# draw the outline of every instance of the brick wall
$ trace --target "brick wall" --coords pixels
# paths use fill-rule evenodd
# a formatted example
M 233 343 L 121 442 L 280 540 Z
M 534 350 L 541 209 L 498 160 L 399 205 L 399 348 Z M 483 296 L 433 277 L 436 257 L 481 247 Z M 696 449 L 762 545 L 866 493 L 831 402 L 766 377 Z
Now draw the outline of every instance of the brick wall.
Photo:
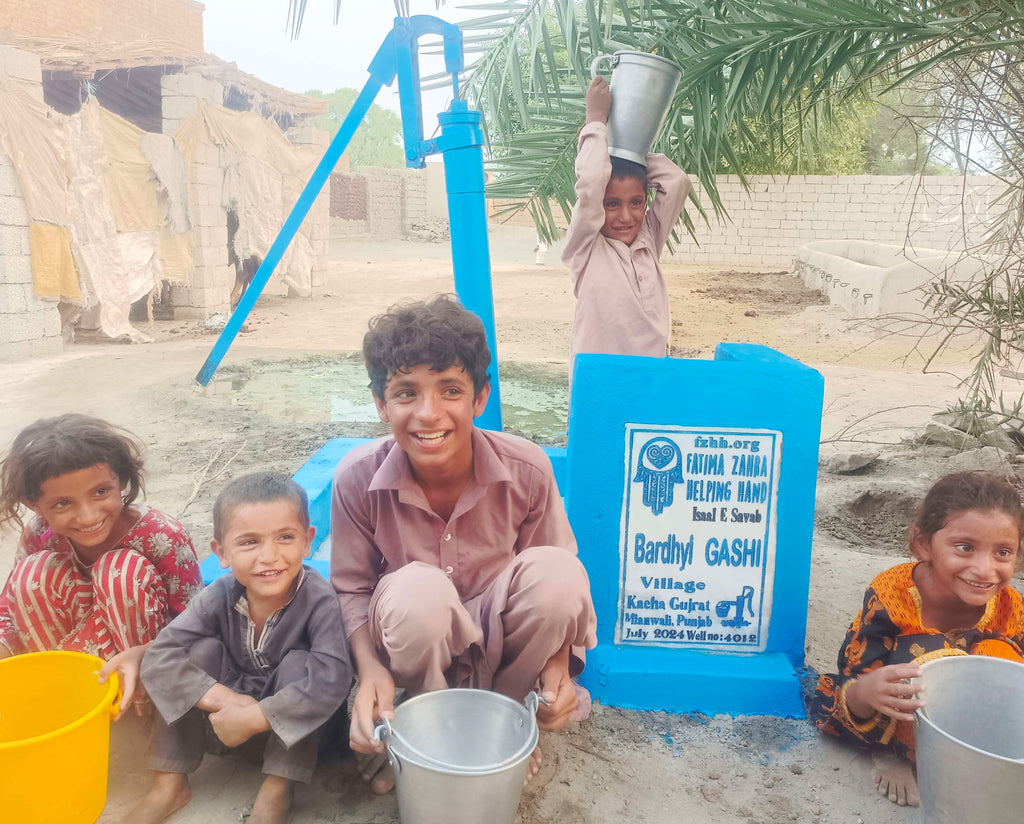
M 360 174 L 343 174 L 335 173 L 330 176 L 329 182 L 330 192 L 330 217 L 346 221 L 365 221 L 367 217 L 367 180 L 365 176 Z
M 0 33 L 46 38 L 66 38 L 85 41 L 93 45 L 141 40 L 157 41 L 171 46 L 183 56 L 203 54 L 203 5 L 193 0 L 45 0 L 1 0 L 0 5 Z
M 17 361 L 62 351 L 61 321 L 56 301 L 45 301 L 37 298 L 34 289 L 29 248 L 28 215 L 13 164 L 4 151 L 0 148 L 0 361 Z
M 672 260 L 789 268 L 800 245 L 815 240 L 863 240 L 920 247 L 961 250 L 981 242 L 986 224 L 997 210 L 990 205 L 1001 190 L 1001 184 L 989 177 L 926 176 L 855 176 L 748 177 L 749 192 L 742 187 L 737 176 L 719 176 L 716 184 L 729 217 L 715 218 L 705 194 L 701 199 L 710 215 L 710 225 L 706 225 L 690 202 L 687 206 L 696 228 L 697 241 L 692 240 L 680 224 L 682 239 L 676 246 Z M 492 220 L 503 225 L 533 228 L 530 212 L 523 210 L 512 216 Z M 493 216 L 511 201 L 489 200 L 489 213 Z M 559 216 L 558 207 L 552 202 L 552 211 Z M 694 188 L 699 190 L 699 181 L 693 180 Z M 559 222 L 565 230 L 568 219 Z
M 980 242 L 993 212 L 991 205 L 1002 185 L 990 177 L 955 177 L 873 176 L 849 176 L 751 177 L 749 195 L 735 176 L 720 176 L 716 183 L 730 219 L 705 225 L 690 204 L 697 235 L 697 244 L 686 234 L 672 256 L 676 260 L 790 267 L 798 247 L 812 240 L 846 239 L 944 249 L 967 249 Z
M 337 239 L 368 238 L 388 239 L 411 238 L 432 241 L 448 240 L 448 218 L 443 164 L 429 162 L 425 169 L 366 167 L 356 174 L 336 172 L 331 175 L 331 235 Z
M 749 193 L 735 176 L 720 176 L 716 183 L 729 216 L 719 221 L 712 212 L 710 225 L 706 225 L 691 204 L 687 205 L 696 226 L 696 243 L 685 232 L 672 257 L 676 260 L 789 268 L 800 245 L 813 240 L 846 239 L 960 250 L 979 244 L 998 207 L 990 206 L 1003 185 L 990 177 L 914 176 L 860 176 L 751 177 Z M 417 229 L 425 221 L 444 219 L 443 168 L 422 170 L 365 169 L 359 174 L 367 180 L 364 203 L 352 176 L 332 176 L 332 234 L 336 237 L 396 238 L 426 235 Z M 492 224 L 533 229 L 532 219 L 525 210 L 506 220 L 492 217 L 510 202 L 494 199 L 487 202 Z

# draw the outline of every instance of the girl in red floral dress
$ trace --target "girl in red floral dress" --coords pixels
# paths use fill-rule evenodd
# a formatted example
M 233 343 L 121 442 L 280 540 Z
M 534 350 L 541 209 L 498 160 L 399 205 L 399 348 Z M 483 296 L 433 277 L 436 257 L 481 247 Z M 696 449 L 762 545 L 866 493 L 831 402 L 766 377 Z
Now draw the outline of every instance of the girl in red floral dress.
M 146 646 L 202 587 L 197 557 L 188 533 L 180 523 L 157 510 L 135 503 L 143 488 L 141 447 L 134 437 L 101 420 L 77 413 L 36 421 L 20 433 L 0 465 L 0 523 L 13 522 L 24 528 L 11 573 L 0 595 L 0 658 L 41 650 L 77 650 L 106 659 L 130 650 L 141 656 Z M 20 516 L 22 504 L 36 514 L 25 525 Z

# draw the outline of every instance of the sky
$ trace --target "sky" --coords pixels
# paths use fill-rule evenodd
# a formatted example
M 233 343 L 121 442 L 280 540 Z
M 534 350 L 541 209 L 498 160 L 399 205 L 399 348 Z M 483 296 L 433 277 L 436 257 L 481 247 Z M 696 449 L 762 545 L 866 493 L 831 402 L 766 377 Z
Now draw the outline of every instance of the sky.
M 318 88 L 326 93 L 341 87 L 361 89 L 368 78 L 367 67 L 393 24 L 395 13 L 394 0 L 342 0 L 339 25 L 333 25 L 334 0 L 308 0 L 301 33 L 297 40 L 291 40 L 286 29 L 289 0 L 200 0 L 205 4 L 204 33 L 206 51 L 224 60 L 236 63 L 241 70 L 296 93 Z M 434 16 L 452 22 L 482 14 L 457 8 L 452 0 L 437 8 L 433 0 L 409 0 L 410 13 Z M 424 128 L 429 136 L 437 125 L 432 116 L 446 107 L 451 94 L 443 92 L 427 92 L 424 98 Z M 378 104 L 397 112 L 399 108 L 396 81 L 392 86 L 383 88 L 376 99 Z M 427 74 L 440 70 L 444 63 L 421 54 L 421 73 Z

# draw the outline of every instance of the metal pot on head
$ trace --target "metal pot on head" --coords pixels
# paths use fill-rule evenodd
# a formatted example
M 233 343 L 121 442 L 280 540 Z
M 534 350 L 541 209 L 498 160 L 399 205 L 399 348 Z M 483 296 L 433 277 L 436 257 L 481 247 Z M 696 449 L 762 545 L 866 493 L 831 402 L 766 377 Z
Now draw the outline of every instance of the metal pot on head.
M 626 50 L 616 52 L 612 55 L 599 55 L 591 62 L 591 74 L 596 78 L 601 62 L 609 61 L 612 70 L 610 83 L 612 102 L 608 125 L 609 154 L 646 166 L 646 156 L 662 128 L 677 85 L 682 75 L 682 69 L 670 60 L 643 52 Z

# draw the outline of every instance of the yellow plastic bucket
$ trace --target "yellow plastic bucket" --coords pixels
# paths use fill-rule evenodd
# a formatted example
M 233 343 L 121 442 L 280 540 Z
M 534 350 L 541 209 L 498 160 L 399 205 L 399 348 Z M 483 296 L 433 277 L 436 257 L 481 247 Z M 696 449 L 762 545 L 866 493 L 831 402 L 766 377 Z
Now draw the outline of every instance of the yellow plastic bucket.
M 3 821 L 24 824 L 91 824 L 99 818 L 106 802 L 109 755 L 110 722 L 121 697 L 116 676 L 99 685 L 96 673 L 103 664 L 101 659 L 78 652 L 50 651 L 22 655 L 0 660 L 0 817 Z

